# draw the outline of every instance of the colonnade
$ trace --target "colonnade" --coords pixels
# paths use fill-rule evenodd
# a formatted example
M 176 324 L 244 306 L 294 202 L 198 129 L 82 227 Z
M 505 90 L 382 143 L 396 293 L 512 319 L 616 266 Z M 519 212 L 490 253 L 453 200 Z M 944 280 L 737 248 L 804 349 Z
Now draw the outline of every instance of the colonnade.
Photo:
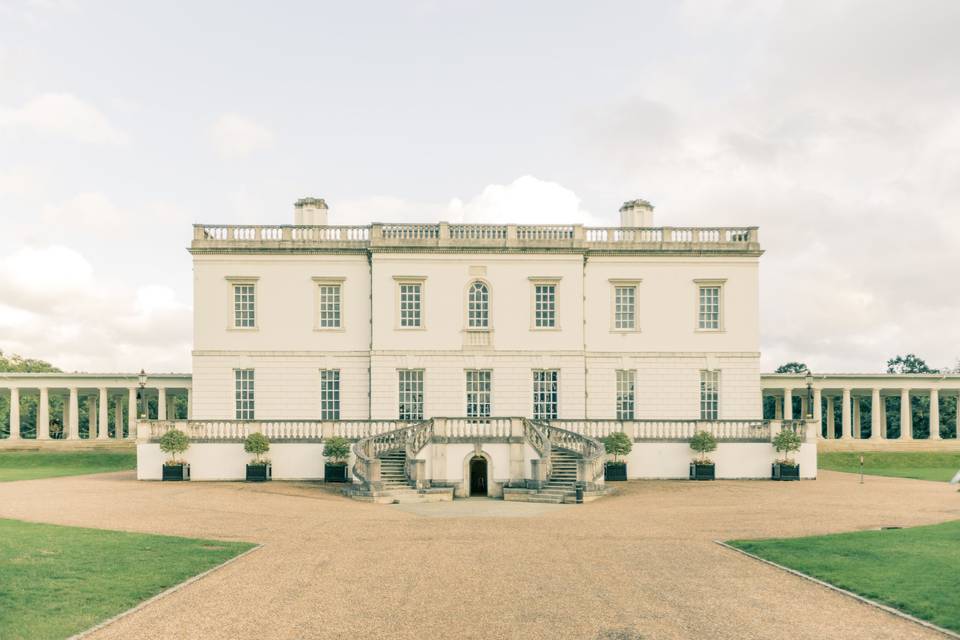
M 762 376 L 763 397 L 772 397 L 775 403 L 774 418 L 787 419 L 805 417 L 808 412 L 808 397 L 812 399 L 812 417 L 821 423 L 821 437 L 827 438 L 884 440 L 891 439 L 906 441 L 918 439 L 956 439 L 960 433 L 960 412 L 954 408 L 960 404 L 960 375 L 921 374 L 835 375 L 816 375 L 809 381 L 802 375 L 771 374 Z M 927 398 L 925 423 L 929 434 L 921 437 L 923 424 L 917 434 L 914 430 L 915 401 L 916 397 Z M 890 410 L 900 414 L 898 424 L 890 424 L 888 417 Z M 942 419 L 942 404 L 951 414 L 948 419 Z M 840 410 L 840 430 L 837 429 L 837 403 Z M 869 425 L 863 418 L 868 411 L 870 415 Z
M 159 380 L 150 380 L 141 388 L 136 374 L 103 376 L 92 374 L 0 374 L 0 406 L 7 405 L 6 415 L 0 414 L 0 440 L 85 440 L 136 439 L 136 419 L 146 410 L 151 419 L 186 419 L 192 416 L 190 375 L 162 374 Z M 35 415 L 35 420 L 27 420 L 23 408 Z M 178 403 L 177 397 L 185 399 Z M 27 399 L 35 399 L 35 404 Z

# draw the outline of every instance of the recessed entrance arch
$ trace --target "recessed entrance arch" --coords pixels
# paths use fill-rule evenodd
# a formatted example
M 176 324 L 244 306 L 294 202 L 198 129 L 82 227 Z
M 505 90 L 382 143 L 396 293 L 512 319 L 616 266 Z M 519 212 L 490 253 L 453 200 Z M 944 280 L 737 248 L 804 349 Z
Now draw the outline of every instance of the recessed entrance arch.
M 469 462 L 469 494 L 471 497 L 478 496 L 488 496 L 487 467 L 487 461 L 484 457 L 478 456 L 473 456 Z
M 499 495 L 498 487 L 493 481 L 494 473 L 493 460 L 489 453 L 483 450 L 480 445 L 476 445 L 463 459 L 463 470 L 462 483 L 457 493 L 460 497 L 474 497 L 478 496 L 495 497 Z

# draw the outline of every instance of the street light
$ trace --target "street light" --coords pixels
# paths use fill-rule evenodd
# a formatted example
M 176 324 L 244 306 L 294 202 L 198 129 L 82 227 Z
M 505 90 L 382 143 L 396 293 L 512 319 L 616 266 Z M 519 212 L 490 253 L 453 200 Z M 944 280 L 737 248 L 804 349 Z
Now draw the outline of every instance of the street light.
M 147 376 L 142 368 L 138 378 L 140 406 L 140 419 L 146 419 L 146 409 L 145 388 L 147 380 Z
M 812 419 L 814 414 L 813 405 L 813 376 L 808 368 L 805 378 L 807 388 L 806 419 Z

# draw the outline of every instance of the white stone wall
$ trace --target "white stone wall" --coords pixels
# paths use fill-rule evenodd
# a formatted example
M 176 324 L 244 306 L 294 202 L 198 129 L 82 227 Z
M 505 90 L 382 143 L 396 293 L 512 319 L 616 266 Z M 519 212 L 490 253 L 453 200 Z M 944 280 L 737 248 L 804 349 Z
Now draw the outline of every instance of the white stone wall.
M 626 458 L 628 479 L 686 479 L 689 475 L 689 465 L 696 455 L 685 442 L 645 442 L 634 444 L 632 451 Z M 716 465 L 715 474 L 718 479 L 770 479 L 772 463 L 780 456 L 769 443 L 719 443 L 717 449 L 709 455 Z M 793 456 L 800 464 L 801 477 L 805 479 L 816 479 L 817 469 L 816 443 L 802 443 L 800 451 Z

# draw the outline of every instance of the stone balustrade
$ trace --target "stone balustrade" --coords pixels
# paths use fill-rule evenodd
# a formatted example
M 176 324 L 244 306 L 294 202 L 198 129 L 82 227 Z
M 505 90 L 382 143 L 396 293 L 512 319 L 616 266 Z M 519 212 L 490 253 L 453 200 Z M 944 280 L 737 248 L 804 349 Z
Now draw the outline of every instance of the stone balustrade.
M 525 225 L 451 224 L 442 222 L 435 224 L 374 224 L 367 226 L 224 225 L 195 224 L 191 250 L 195 252 L 228 249 L 298 249 L 311 248 L 362 249 L 382 247 L 421 247 L 533 248 L 590 250 L 713 251 L 760 252 L 758 229 L 754 227 L 664 227 L 660 228 L 586 227 L 579 225 Z

